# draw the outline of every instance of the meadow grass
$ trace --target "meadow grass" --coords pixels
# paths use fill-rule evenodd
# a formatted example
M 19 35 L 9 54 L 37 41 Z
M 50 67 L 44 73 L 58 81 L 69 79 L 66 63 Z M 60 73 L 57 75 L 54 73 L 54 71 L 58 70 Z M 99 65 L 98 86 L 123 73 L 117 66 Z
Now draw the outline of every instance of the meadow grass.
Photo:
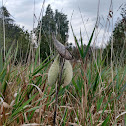
M 58 106 L 56 122 L 58 126 L 80 126 L 78 125 L 87 126 L 91 126 L 122 125 L 122 126 L 126 125 L 126 78 L 126 65 L 122 66 L 113 66 L 113 80 L 112 75 L 111 65 L 105 66 L 104 61 L 99 58 L 86 62 L 86 55 L 92 39 L 94 31 L 93 31 L 86 50 L 85 51 L 80 47 L 75 35 L 74 35 L 80 56 L 80 62 L 72 62 L 74 76 L 71 82 L 67 87 L 62 87 L 61 85 L 58 98 Z M 38 53 L 36 53 L 35 62 L 29 63 L 23 65 L 19 63 L 19 64 L 15 66 L 13 61 L 15 60 L 16 55 L 11 54 L 11 47 L 6 56 L 5 62 L 2 62 L 2 57 L 0 57 L 1 64 L 0 75 L 0 121 L 0 125 L 6 125 L 13 126 L 30 124 L 33 125 L 53 125 L 53 119 L 55 100 L 55 85 L 50 87 L 47 82 L 48 72 L 50 66 L 53 59 L 50 60 L 51 55 L 45 59 L 39 66 L 37 62 L 38 60 Z M 17 52 L 17 49 L 14 51 Z
M 126 126 L 126 65 L 122 66 L 117 65 L 113 66 L 113 64 L 105 66 L 103 62 L 106 60 L 101 58 L 101 54 L 98 50 L 96 58 L 93 53 L 93 60 L 88 60 L 86 56 L 92 41 L 96 27 L 95 26 L 93 30 L 87 46 L 86 50 L 83 49 L 83 45 L 82 36 L 81 36 L 81 47 L 78 42 L 71 25 L 71 27 L 80 58 L 80 62 L 71 62 L 73 69 L 73 77 L 71 83 L 66 87 L 61 86 L 58 95 L 58 106 L 56 122 L 57 126 L 104 126 L 108 125 L 112 126 L 119 125 Z M 48 75 L 48 71 L 53 61 L 52 54 L 39 64 L 38 62 L 39 58 L 39 48 L 37 49 L 34 60 L 23 65 L 22 63 L 18 63 L 18 65 L 14 65 L 16 58 L 18 47 L 18 43 L 16 48 L 13 54 L 11 52 L 13 45 L 10 48 L 7 54 L 4 63 L 3 60 L 1 51 L 0 53 L 0 125 L 8 126 L 29 125 L 40 125 L 44 126 L 49 125 L 53 125 L 53 121 L 55 101 L 55 91 L 56 85 L 49 86 L 47 81 Z

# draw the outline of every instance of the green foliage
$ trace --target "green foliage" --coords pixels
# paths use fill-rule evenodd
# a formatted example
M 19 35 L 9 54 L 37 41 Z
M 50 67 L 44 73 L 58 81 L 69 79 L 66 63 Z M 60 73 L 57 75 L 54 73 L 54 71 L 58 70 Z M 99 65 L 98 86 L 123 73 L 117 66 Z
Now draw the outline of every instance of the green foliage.
M 3 54 L 0 54 L 0 61 L 1 59 L 0 68 L 1 66 L 0 73 L 0 84 L 1 82 L 0 88 L 0 92 L 4 95 L 6 90 L 7 84 L 8 80 L 9 82 L 10 75 L 10 71 L 9 64 L 11 60 L 13 57 L 13 55 L 10 56 L 10 53 L 12 49 L 13 45 L 12 45 L 7 53 L 7 54 L 5 58 L 5 62 L 3 64 L 3 60 L 1 55 Z
M 67 15 L 64 14 L 60 12 L 59 13 L 57 9 L 54 14 L 52 9 L 50 5 L 48 5 L 44 16 L 42 18 L 39 24 L 38 25 L 36 31 L 37 29 L 37 35 L 38 39 L 36 40 L 41 40 L 40 43 L 41 56 L 42 60 L 43 60 L 54 51 L 54 47 L 52 39 L 52 33 L 55 33 L 57 37 L 57 39 L 61 41 L 62 43 L 66 43 L 68 35 L 68 23 L 69 23 L 67 19 Z M 41 39 L 39 38 L 39 34 L 41 33 Z M 42 23 L 42 27 L 40 26 Z M 40 31 L 41 29 L 41 32 Z
M 104 57 L 107 55 L 108 59 L 108 62 L 106 58 L 106 62 L 109 63 L 110 63 L 111 51 L 111 42 L 113 41 L 113 58 L 114 64 L 118 64 L 123 65 L 126 63 L 126 50 L 125 52 L 126 46 L 126 10 L 125 8 L 126 4 L 122 9 L 121 16 L 122 14 L 122 19 L 118 20 L 115 25 L 114 31 L 113 32 L 113 36 L 112 35 L 109 42 L 106 48 L 103 53 Z M 113 37 L 113 39 L 111 38 Z
M 67 15 L 62 14 L 64 13 L 58 12 L 58 10 L 55 11 L 55 16 L 56 30 L 57 34 L 61 35 L 60 36 L 59 40 L 60 40 L 64 45 L 67 40 L 68 36 L 68 28 L 69 30 L 68 25 L 69 21 L 67 19 Z
M 2 72 L 3 68 L 3 62 L 2 51 L 0 49 L 0 74 Z
M 84 60 L 88 53 L 90 56 L 87 57 L 90 59 L 91 58 L 91 55 L 89 54 L 89 49 L 92 49 L 90 47 L 94 34 L 95 31 L 95 26 L 91 35 L 90 39 L 89 40 L 87 47 L 86 45 L 83 45 L 83 39 L 82 39 L 82 36 L 80 31 L 80 40 L 81 40 L 81 46 L 79 44 L 78 40 L 77 39 L 74 33 L 72 26 L 71 26 L 72 32 L 73 32 L 74 39 L 77 46 L 80 58 L 82 59 L 83 62 L 84 62 Z M 75 53 L 75 57 L 78 57 L 78 55 L 77 55 L 78 53 L 76 53 L 77 51 L 76 48 L 73 50 L 74 53 Z M 74 52 L 75 51 L 75 52 Z
M 12 51 L 11 49 L 12 53 L 14 52 L 17 45 L 17 42 L 19 46 L 17 54 L 17 57 L 16 57 L 18 61 L 20 61 L 25 60 L 27 52 L 28 49 L 29 51 L 29 39 L 30 37 L 28 32 L 26 31 L 24 31 L 24 29 L 19 27 L 19 26 L 14 23 L 14 20 L 13 20 L 11 15 L 6 8 L 5 6 L 4 8 L 4 6 L 0 8 L 0 50 L 2 49 L 3 45 L 3 19 L 4 17 L 5 31 L 5 39 L 6 53 L 7 53 L 9 49 L 13 42 L 14 45 Z

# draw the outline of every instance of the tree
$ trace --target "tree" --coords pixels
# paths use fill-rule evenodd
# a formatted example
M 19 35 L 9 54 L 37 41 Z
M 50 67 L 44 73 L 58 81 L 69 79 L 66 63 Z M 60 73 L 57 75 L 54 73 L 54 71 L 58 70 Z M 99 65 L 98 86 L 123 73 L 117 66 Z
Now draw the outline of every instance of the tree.
M 63 43 L 65 43 L 67 41 L 68 33 L 68 25 L 67 16 L 62 13 L 58 12 L 58 10 L 55 11 L 55 13 L 53 13 L 53 10 L 52 10 L 50 5 L 48 5 L 46 10 L 45 14 L 39 23 L 36 30 L 38 31 L 37 34 L 38 39 L 39 41 L 40 26 L 42 21 L 41 35 L 41 39 L 40 46 L 41 56 L 42 60 L 46 58 L 48 54 L 49 56 L 54 50 L 54 48 L 52 40 L 52 33 L 54 33 L 57 37 L 57 39 Z
M 5 35 L 6 45 L 6 50 L 7 52 L 13 43 L 14 45 L 12 51 L 13 52 L 14 52 L 17 45 L 17 41 L 19 46 L 18 47 L 17 59 L 18 61 L 23 60 L 25 59 L 27 50 L 28 50 L 29 44 L 29 33 L 22 28 L 14 23 L 14 21 L 11 15 L 8 11 L 6 7 L 2 6 L 0 9 L 0 46 L 2 50 L 3 44 L 3 26 L 2 28 L 3 24 L 3 15 L 4 17 L 5 27 L 5 31 L 6 35 L 5 33 L 6 37 Z
M 126 4 L 122 9 L 121 16 L 123 17 L 118 21 L 116 22 L 115 27 L 113 33 L 113 60 L 115 64 L 119 64 L 123 65 L 126 61 L 126 50 L 125 52 L 126 46 L 126 10 L 125 6 L 126 8 Z M 105 49 L 103 54 L 105 57 L 107 53 L 107 57 L 109 58 L 106 58 L 110 61 L 105 61 L 109 63 L 110 63 L 111 51 L 111 46 L 112 38 L 111 36 L 107 46 L 106 45 L 106 49 Z
M 45 33 L 49 35 L 51 33 L 55 31 L 55 27 L 54 14 L 52 9 L 51 8 L 50 3 L 47 7 L 45 14 L 45 16 L 43 16 L 42 23 L 42 28 L 45 32 Z
M 44 17 L 43 15 L 43 17 L 40 23 L 39 24 L 37 30 L 38 28 L 38 32 L 37 35 L 39 40 L 40 27 L 41 28 L 41 37 L 40 48 L 40 53 L 41 51 L 40 55 L 43 61 L 47 56 L 48 55 L 50 55 L 53 44 L 52 46 L 52 39 L 51 35 L 53 31 L 54 32 L 55 31 L 55 27 L 54 14 L 52 10 L 50 5 L 49 4 L 46 10 L 45 15 Z M 41 27 L 40 24 L 41 26 L 41 22 L 42 22 L 42 29 Z
M 65 15 L 62 13 L 58 12 L 58 10 L 55 11 L 55 16 L 56 28 L 56 32 L 58 33 L 55 33 L 60 35 L 60 40 L 64 45 L 66 43 L 68 36 L 68 32 L 69 26 L 68 28 L 69 21 L 67 19 L 67 15 Z

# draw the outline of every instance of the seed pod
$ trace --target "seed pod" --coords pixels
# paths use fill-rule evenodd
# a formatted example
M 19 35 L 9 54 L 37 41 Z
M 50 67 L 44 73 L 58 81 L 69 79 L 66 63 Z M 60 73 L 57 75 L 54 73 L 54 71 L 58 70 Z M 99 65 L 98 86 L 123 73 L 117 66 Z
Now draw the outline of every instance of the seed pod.
M 65 62 L 63 70 L 63 78 L 62 76 L 63 82 L 63 86 L 67 86 L 71 81 L 73 76 L 73 72 L 72 67 L 69 61 L 67 60 L 65 60 Z
M 74 58 L 72 56 L 62 43 L 59 42 L 56 38 L 54 34 L 53 33 L 52 37 L 54 45 L 58 52 L 61 56 L 62 57 L 66 59 L 67 60 L 72 60 Z
M 48 84 L 51 85 L 55 84 L 56 81 L 58 77 L 59 73 L 59 54 L 55 59 L 49 70 L 48 75 Z

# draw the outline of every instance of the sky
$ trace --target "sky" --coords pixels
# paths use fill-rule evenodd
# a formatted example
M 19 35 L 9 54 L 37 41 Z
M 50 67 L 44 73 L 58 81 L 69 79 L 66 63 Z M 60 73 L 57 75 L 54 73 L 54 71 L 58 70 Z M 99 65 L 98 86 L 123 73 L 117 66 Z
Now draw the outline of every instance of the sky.
M 92 32 L 98 18 L 97 27 L 92 43 L 93 46 L 105 46 L 106 42 L 108 41 L 114 27 L 114 25 L 120 17 L 121 18 L 120 14 L 121 8 L 120 10 L 120 6 L 122 6 L 126 3 L 125 0 L 45 0 L 44 7 L 43 5 L 44 11 L 44 13 L 49 3 L 54 12 L 56 8 L 57 10 L 67 15 L 67 17 L 73 28 L 74 32 L 74 33 L 77 37 L 78 41 L 80 37 L 80 31 L 81 31 L 83 39 L 83 44 L 87 44 L 90 38 Z M 38 26 L 37 25 L 37 20 L 39 19 L 40 13 L 43 3 L 44 0 L 8 0 L 3 0 L 3 5 L 7 7 L 8 11 L 10 12 L 14 19 L 16 24 L 20 25 L 22 28 L 24 25 L 24 29 L 29 31 L 33 30 L 33 13 L 35 13 L 37 19 L 35 20 L 34 27 Z M 74 43 L 72 44 L 75 45 L 73 34 L 71 30 L 71 28 L 69 28 L 69 37 L 68 42 Z M 0 6 L 2 6 L 2 0 L 0 0 Z M 35 1 L 35 10 L 34 7 L 34 1 Z M 110 14 L 109 16 L 109 12 L 110 10 Z M 111 17 L 112 14 L 112 19 Z

